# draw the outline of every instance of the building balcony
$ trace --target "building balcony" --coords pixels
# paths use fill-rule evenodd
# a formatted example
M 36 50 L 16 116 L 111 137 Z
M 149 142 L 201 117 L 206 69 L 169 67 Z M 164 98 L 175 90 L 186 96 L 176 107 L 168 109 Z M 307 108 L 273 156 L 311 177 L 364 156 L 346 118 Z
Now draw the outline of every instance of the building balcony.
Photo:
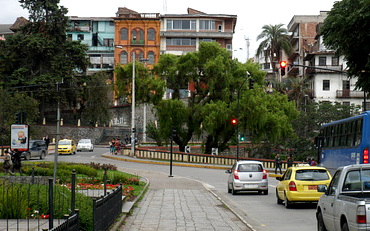
M 106 52 L 113 53 L 114 49 L 114 47 L 112 46 L 89 46 L 88 49 L 88 53 L 101 52 Z
M 228 32 L 205 32 L 187 31 L 161 31 L 161 36 L 164 37 L 177 37 L 200 38 L 215 38 L 232 39 L 233 37 L 233 33 L 232 31 Z
M 363 91 L 359 91 L 343 90 L 337 90 L 336 93 L 336 97 L 339 98 L 364 98 L 364 93 Z
M 324 73 L 340 72 L 343 71 L 343 66 L 341 65 L 333 66 L 329 65 L 331 66 L 316 66 L 308 67 L 306 70 L 306 74 L 313 75 L 313 74 Z
M 74 32 L 90 32 L 90 26 L 71 26 L 67 28 L 67 31 Z

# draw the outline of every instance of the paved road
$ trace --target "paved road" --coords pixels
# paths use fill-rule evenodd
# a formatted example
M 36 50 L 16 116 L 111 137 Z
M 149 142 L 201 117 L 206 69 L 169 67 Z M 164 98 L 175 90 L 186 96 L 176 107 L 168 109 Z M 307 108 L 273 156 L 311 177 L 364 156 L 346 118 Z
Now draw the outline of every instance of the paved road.
M 300 231 L 309 231 L 316 230 L 315 204 L 302 205 L 296 206 L 292 209 L 287 209 L 282 205 L 276 204 L 275 188 L 278 182 L 274 177 L 269 177 L 269 195 L 265 196 L 253 192 L 234 195 L 227 193 L 226 186 L 227 175 L 224 170 L 218 169 L 195 168 L 174 166 L 173 169 L 174 180 L 181 176 L 189 179 L 193 179 L 203 183 L 210 191 L 214 193 L 225 202 L 257 231 L 296 231 L 298 226 Z M 108 148 L 97 148 L 93 153 L 82 152 L 72 156 L 59 156 L 59 161 L 83 162 L 87 163 L 94 162 L 114 164 L 123 171 L 130 172 L 134 174 L 141 175 L 147 171 L 164 174 L 164 176 L 168 176 L 169 172 L 169 166 L 164 165 L 148 164 L 120 161 L 116 161 L 101 157 L 102 154 L 107 152 Z M 53 156 L 48 156 L 46 160 L 53 160 Z

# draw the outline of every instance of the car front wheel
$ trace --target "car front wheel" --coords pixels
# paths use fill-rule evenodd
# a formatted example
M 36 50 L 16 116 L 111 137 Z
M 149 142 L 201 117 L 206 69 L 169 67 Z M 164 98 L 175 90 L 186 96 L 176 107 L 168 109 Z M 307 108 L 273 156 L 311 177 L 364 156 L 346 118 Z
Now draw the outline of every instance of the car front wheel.
M 45 157 L 45 153 L 43 151 L 40 155 L 40 159 L 44 159 Z

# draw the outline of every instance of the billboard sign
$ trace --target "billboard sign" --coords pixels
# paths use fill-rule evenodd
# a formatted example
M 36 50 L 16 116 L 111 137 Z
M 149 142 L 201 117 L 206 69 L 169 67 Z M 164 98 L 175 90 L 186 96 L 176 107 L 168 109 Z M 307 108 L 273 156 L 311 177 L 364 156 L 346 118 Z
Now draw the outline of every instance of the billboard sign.
M 11 125 L 11 148 L 12 150 L 17 149 L 20 151 L 27 151 L 29 146 L 29 126 L 24 124 L 15 124 Z

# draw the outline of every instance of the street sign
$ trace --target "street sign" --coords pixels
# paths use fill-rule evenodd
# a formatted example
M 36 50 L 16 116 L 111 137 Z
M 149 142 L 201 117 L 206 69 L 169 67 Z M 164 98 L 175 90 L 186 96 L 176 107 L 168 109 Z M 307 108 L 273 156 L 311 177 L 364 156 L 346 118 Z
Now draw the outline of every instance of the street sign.
M 29 126 L 25 124 L 12 124 L 11 127 L 11 148 L 12 150 L 17 149 L 20 151 L 27 151 L 29 146 Z
M 214 155 L 218 155 L 218 148 L 212 148 L 211 154 Z
M 191 146 L 185 146 L 185 153 L 190 153 L 190 149 L 191 151 L 190 147 Z

